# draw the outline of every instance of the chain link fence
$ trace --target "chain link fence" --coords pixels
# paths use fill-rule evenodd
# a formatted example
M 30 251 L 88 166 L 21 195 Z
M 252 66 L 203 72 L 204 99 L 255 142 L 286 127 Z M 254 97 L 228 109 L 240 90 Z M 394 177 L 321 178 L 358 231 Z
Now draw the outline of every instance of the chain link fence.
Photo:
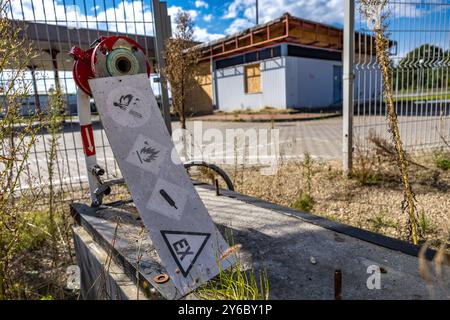
M 28 66 L 27 79 L 32 85 L 29 94 L 24 100 L 21 110 L 23 117 L 36 112 L 46 112 L 49 98 L 54 90 L 59 89 L 64 94 L 65 108 L 64 121 L 58 143 L 55 178 L 54 183 L 73 197 L 79 194 L 86 194 L 87 178 L 77 116 L 76 89 L 71 70 L 73 62 L 68 52 L 73 45 L 85 49 L 99 37 L 119 34 L 129 36 L 142 45 L 151 61 L 155 62 L 155 28 L 152 15 L 152 0 L 123 1 L 119 0 L 11 0 L 6 17 L 12 20 L 23 30 L 23 37 L 36 49 L 36 55 Z M 389 17 L 387 21 L 393 70 L 392 83 L 403 143 L 408 151 L 422 150 L 444 146 L 450 139 L 450 1 L 433 0 L 421 1 L 398 1 L 388 1 Z M 365 148 L 370 146 L 369 135 L 389 139 L 386 117 L 386 108 L 383 100 L 381 75 L 376 60 L 371 24 L 358 9 L 360 1 L 356 0 L 355 21 L 356 38 L 354 64 L 355 79 L 354 86 L 354 98 L 355 108 L 353 133 L 355 146 Z M 48 133 L 43 129 L 30 157 L 24 180 L 33 177 L 37 186 L 45 186 L 49 179 L 46 162 L 48 153 Z M 106 171 L 105 179 L 113 179 L 121 176 L 108 141 L 97 116 L 94 116 L 94 137 L 96 144 L 98 162 Z M 152 75 L 151 84 L 157 96 L 161 91 L 157 76 Z M 0 73 L 0 88 L 8 81 L 8 70 Z M 95 106 L 92 101 L 92 108 L 95 114 Z
M 450 32 L 450 1 L 435 0 L 421 1 L 398 1 L 388 1 L 387 10 L 387 18 L 385 22 L 391 43 L 390 50 L 393 71 L 392 84 L 402 140 L 406 149 L 411 152 L 427 150 L 443 146 L 450 140 Z M 383 97 L 381 73 L 376 62 L 374 41 L 367 41 L 373 34 L 371 27 L 374 22 L 366 19 L 359 9 L 361 1 L 357 0 L 355 4 L 355 46 L 354 69 L 355 74 L 354 93 L 355 112 L 354 117 L 354 146 L 365 148 L 370 146 L 370 136 L 376 136 L 383 139 L 389 139 L 386 117 L 386 110 Z M 363 54 L 364 49 L 368 49 L 369 54 Z

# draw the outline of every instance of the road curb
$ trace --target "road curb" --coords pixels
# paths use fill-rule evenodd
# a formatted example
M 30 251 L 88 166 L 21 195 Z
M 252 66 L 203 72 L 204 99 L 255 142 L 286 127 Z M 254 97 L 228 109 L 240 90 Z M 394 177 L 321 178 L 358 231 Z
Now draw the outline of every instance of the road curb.
M 324 116 L 319 116 L 303 118 L 271 119 L 267 118 L 263 119 L 200 119 L 193 117 L 194 118 L 189 118 L 188 121 L 197 121 L 218 122 L 238 122 L 255 123 L 259 123 L 282 122 L 299 122 L 306 121 L 321 120 L 333 118 L 340 117 L 343 115 L 339 113 L 336 114 L 332 114 Z M 174 120 L 173 117 L 172 120 Z

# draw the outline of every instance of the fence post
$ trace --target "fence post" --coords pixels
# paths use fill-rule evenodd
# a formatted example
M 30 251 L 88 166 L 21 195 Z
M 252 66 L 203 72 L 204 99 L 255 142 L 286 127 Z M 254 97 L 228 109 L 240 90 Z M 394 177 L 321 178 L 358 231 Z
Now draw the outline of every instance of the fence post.
M 352 139 L 353 133 L 353 114 L 354 110 L 353 97 L 353 89 L 354 75 L 353 71 L 354 47 L 354 4 L 355 0 L 345 0 L 344 13 L 344 24 L 343 47 L 343 144 L 343 173 L 347 176 L 352 168 L 352 159 L 353 143 Z
M 152 10 L 156 43 L 155 48 L 160 78 L 161 94 L 162 114 L 165 121 L 166 126 L 170 134 L 172 133 L 169 100 L 168 92 L 166 83 L 167 82 L 161 70 L 165 67 L 165 63 L 163 55 L 164 50 L 165 46 L 165 41 L 171 36 L 168 34 L 164 34 L 164 30 L 168 28 L 168 23 L 166 19 L 168 19 L 167 12 L 167 7 L 162 10 L 161 5 L 166 5 L 166 3 L 162 3 L 158 0 L 152 0 Z M 165 11 L 165 16 L 162 16 L 162 11 Z M 167 33 L 171 30 L 166 30 Z

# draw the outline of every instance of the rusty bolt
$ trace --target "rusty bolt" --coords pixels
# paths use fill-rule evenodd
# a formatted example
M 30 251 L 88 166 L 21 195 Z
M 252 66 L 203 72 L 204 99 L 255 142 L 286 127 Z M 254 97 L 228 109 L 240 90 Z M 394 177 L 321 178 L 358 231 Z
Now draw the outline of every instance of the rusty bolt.
M 169 275 L 168 275 L 164 273 L 162 274 L 160 274 L 154 277 L 153 279 L 156 283 L 161 284 L 166 283 L 169 279 Z

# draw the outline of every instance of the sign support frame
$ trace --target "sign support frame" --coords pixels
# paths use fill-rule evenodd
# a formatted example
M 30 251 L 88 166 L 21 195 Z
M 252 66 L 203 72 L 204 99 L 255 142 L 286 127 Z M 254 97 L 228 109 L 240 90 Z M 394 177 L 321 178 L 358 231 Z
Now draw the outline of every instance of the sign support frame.
M 91 205 L 94 206 L 98 205 L 97 201 L 97 196 L 95 195 L 95 191 L 100 185 L 99 181 L 95 175 L 93 174 L 93 170 L 97 164 L 97 160 L 95 150 L 95 141 L 92 135 L 92 141 L 90 141 L 94 149 L 94 153 L 90 155 L 84 151 L 90 147 L 85 145 L 86 141 L 83 137 L 83 133 L 80 130 L 83 146 L 83 150 L 89 186 Z M 90 105 L 90 96 L 85 93 L 84 91 L 77 87 L 77 108 L 79 120 L 80 129 L 89 126 L 92 128 L 91 112 Z

